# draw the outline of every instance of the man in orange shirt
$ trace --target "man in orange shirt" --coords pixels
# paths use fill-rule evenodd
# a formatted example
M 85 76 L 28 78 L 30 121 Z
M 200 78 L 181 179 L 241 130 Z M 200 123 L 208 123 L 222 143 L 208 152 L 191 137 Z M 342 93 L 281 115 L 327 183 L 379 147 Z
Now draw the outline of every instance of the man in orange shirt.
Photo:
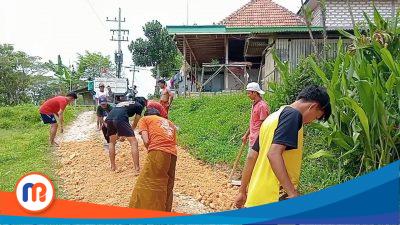
M 170 212 L 172 208 L 174 182 L 175 178 L 175 172 L 177 156 L 176 139 L 176 128 L 172 122 L 164 118 L 160 117 L 160 113 L 155 108 L 148 108 L 143 118 L 141 118 L 138 124 L 139 130 L 148 153 L 144 167 L 137 180 L 130 200 L 129 207 L 134 208 L 146 209 L 151 210 L 166 211 Z
M 58 125 L 55 117 L 58 117 L 58 122 L 60 126 L 61 133 L 63 133 L 63 121 L 64 123 L 63 113 L 67 105 L 73 102 L 77 97 L 76 93 L 72 92 L 64 96 L 57 96 L 47 100 L 41 105 L 39 110 L 42 120 L 45 124 L 50 124 L 50 135 L 49 139 L 50 145 L 52 145 L 59 146 L 57 145 L 59 144 L 54 141 L 57 131 Z

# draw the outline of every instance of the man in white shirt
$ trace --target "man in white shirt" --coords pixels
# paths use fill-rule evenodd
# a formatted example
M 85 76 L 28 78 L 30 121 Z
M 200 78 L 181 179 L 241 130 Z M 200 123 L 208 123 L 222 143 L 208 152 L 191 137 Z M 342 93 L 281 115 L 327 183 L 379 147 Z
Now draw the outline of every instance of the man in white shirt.
M 99 86 L 99 91 L 97 91 L 95 97 L 96 105 L 98 105 L 98 99 L 102 96 L 108 97 L 108 95 L 105 90 L 105 86 L 104 83 L 100 83 Z

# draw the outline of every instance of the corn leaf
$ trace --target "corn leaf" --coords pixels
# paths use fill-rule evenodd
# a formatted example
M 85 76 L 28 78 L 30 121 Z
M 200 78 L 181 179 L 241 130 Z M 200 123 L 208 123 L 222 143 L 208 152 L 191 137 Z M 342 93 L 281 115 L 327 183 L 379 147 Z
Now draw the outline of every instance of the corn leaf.
M 370 138 L 369 121 L 365 112 L 358 104 L 357 102 L 356 102 L 352 99 L 348 97 L 343 97 L 343 102 L 344 100 L 357 115 L 360 121 L 367 138 L 369 144 L 370 142 L 371 144 Z
M 322 157 L 326 157 L 331 158 L 335 156 L 331 153 L 325 150 L 320 150 L 306 157 L 306 159 L 316 159 Z

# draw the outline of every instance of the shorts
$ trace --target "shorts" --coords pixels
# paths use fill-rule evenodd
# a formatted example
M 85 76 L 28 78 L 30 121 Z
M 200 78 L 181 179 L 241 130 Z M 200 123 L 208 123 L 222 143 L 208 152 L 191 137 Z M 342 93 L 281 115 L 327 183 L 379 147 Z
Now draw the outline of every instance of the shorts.
M 106 120 L 107 128 L 107 136 L 118 135 L 118 136 L 131 137 L 135 137 L 134 132 L 131 126 L 128 121 L 110 120 Z
M 52 124 L 57 123 L 57 122 L 54 115 L 52 113 L 51 115 L 45 114 L 40 113 L 42 120 L 44 124 Z

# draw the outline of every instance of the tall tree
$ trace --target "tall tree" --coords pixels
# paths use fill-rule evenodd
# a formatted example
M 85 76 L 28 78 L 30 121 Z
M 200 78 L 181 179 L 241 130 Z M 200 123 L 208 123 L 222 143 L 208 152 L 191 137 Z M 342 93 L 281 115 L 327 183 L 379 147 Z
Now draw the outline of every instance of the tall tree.
M 65 92 L 71 91 L 79 87 L 82 82 L 81 80 L 80 82 L 80 77 L 79 73 L 75 72 L 75 70 L 68 67 L 63 64 L 60 54 L 59 56 L 58 54 L 57 63 L 55 63 L 50 60 L 50 61 L 46 63 L 46 67 L 53 72 L 55 77 L 58 79 L 59 83 L 60 92 L 64 93 Z
M 92 78 L 99 77 L 103 74 L 112 75 L 114 75 L 114 67 L 111 61 L 109 56 L 103 56 L 101 53 L 97 52 L 92 53 L 88 51 L 86 51 L 84 55 L 78 54 L 78 63 L 77 61 L 78 66 L 77 71 L 78 75 L 82 78 Z
M 15 105 L 30 101 L 29 97 L 27 93 L 27 88 L 30 82 L 31 75 L 39 74 L 43 74 L 45 71 L 42 64 L 39 57 L 30 56 L 24 52 L 20 51 L 15 51 L 13 46 L 9 44 L 0 44 L 0 105 Z
M 305 21 L 306 25 L 308 29 L 309 34 L 313 48 L 313 49 L 315 56 L 318 56 L 318 52 L 316 43 L 313 35 L 311 26 L 312 22 L 312 11 L 308 6 L 304 4 L 304 0 L 301 0 L 301 10 L 303 14 Z
M 59 84 L 57 79 L 53 77 L 49 76 L 39 75 L 33 75 L 35 76 L 31 76 L 29 85 L 27 88 L 27 92 L 31 100 L 34 104 L 39 105 L 42 101 L 51 97 L 57 94 L 59 94 Z
M 323 58 L 326 59 L 327 57 L 327 38 L 328 40 L 327 32 L 326 21 L 327 17 L 326 8 L 326 0 L 319 0 L 318 2 L 319 6 L 321 9 L 321 16 L 323 31 L 322 30 L 323 38 Z
M 163 77 L 170 77 L 174 74 L 175 70 L 179 69 L 181 65 L 181 62 L 177 60 L 178 51 L 171 37 L 166 30 L 159 21 L 155 20 L 146 23 L 143 27 L 144 34 L 146 38 L 139 38 L 134 41 L 132 41 L 128 47 L 132 54 L 132 58 L 134 63 L 139 66 L 146 67 L 154 67 L 153 71 L 153 75 L 158 81 L 160 78 L 160 74 L 161 72 Z M 157 95 L 159 90 L 156 86 L 156 93 Z

